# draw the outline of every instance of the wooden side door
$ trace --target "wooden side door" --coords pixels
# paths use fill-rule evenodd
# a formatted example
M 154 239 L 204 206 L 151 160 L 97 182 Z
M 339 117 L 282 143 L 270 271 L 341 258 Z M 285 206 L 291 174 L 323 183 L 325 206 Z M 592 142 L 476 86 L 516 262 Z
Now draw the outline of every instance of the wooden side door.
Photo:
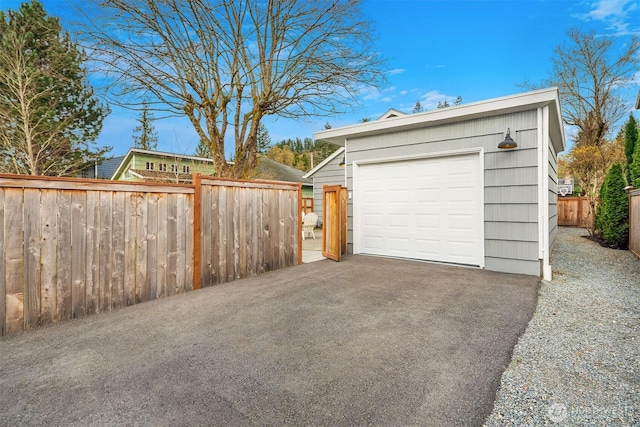
M 341 255 L 346 252 L 346 188 L 338 186 L 323 186 L 323 218 L 322 255 L 327 258 L 337 261 L 341 261 Z

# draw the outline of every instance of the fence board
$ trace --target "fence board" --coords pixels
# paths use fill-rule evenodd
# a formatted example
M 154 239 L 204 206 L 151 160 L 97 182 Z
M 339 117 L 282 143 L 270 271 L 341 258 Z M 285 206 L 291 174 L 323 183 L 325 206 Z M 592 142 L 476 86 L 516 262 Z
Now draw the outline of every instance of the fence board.
M 71 220 L 72 224 L 71 243 L 71 302 L 72 318 L 84 317 L 86 314 L 85 306 L 86 292 L 85 284 L 86 254 L 86 230 L 87 226 L 85 204 L 86 206 L 86 192 L 76 191 L 71 191 Z
M 296 184 L 202 178 L 200 203 L 196 206 L 194 186 L 123 185 L 115 183 L 71 179 L 20 177 L 0 175 L 0 335 L 18 332 L 37 325 L 62 321 L 197 288 L 242 278 L 298 263 L 299 237 L 298 215 L 301 209 L 301 188 Z M 196 214 L 200 223 L 200 239 L 195 239 Z M 200 265 L 194 264 L 194 257 L 199 255 Z
M 6 327 L 7 333 L 12 333 L 21 331 L 24 327 L 24 308 L 23 304 L 24 290 L 24 285 L 23 266 L 24 262 L 23 243 L 23 191 L 15 189 L 7 189 L 5 193 L 5 278 L 6 294 L 12 298 L 8 300 L 7 313 L 7 323 Z
M 157 194 L 149 194 L 147 198 L 147 229 L 146 233 L 147 245 L 147 270 L 145 287 L 148 300 L 156 298 L 157 294 L 157 258 L 158 254 L 156 237 L 158 232 L 158 203 Z
M 146 277 L 147 273 L 147 199 L 146 194 L 143 194 L 137 205 L 136 234 L 136 272 L 136 303 L 147 301 Z
M 56 281 L 55 283 L 57 259 L 56 255 L 57 239 L 57 223 L 56 219 L 57 209 L 57 191 L 53 190 L 42 190 L 41 197 L 41 285 L 40 302 L 41 306 L 39 323 L 46 324 L 53 322 L 57 319 L 56 294 Z
M 4 256 L 0 261 L 0 336 L 4 336 L 6 332 L 7 311 L 6 302 L 6 297 L 5 266 Z M 0 189 L 0 255 L 5 254 L 5 240 L 4 238 L 5 234 L 4 230 L 5 208 L 5 193 L 4 189 Z
M 629 192 L 629 248 L 636 256 L 640 257 L 640 188 Z
M 112 285 L 111 304 L 111 309 L 118 309 L 125 306 L 125 285 L 124 280 L 125 250 L 125 193 L 121 192 L 114 192 L 112 195 L 112 211 L 111 220 L 112 226 L 111 281 Z
M 177 288 L 177 292 L 181 293 L 187 290 L 185 286 L 186 273 L 185 269 L 187 256 L 186 255 L 187 251 L 186 244 L 186 222 L 187 220 L 185 211 L 186 207 L 186 200 L 182 197 L 178 197 L 177 204 L 177 232 L 176 236 L 177 246 L 176 282 Z
M 58 224 L 57 251 L 58 264 L 59 266 L 57 274 L 58 279 L 56 292 L 58 309 L 57 318 L 61 321 L 72 319 L 71 279 L 71 271 L 70 267 L 72 262 L 71 245 L 72 241 L 71 216 L 71 193 L 68 191 L 62 191 L 58 193 L 58 216 L 57 220 Z
M 33 189 L 25 189 L 24 194 L 24 241 L 25 249 L 24 270 L 25 284 L 23 305 L 24 309 L 24 323 L 26 328 L 32 328 L 38 324 L 40 312 L 40 271 L 41 267 L 40 262 L 40 252 L 41 248 L 40 235 L 40 191 Z

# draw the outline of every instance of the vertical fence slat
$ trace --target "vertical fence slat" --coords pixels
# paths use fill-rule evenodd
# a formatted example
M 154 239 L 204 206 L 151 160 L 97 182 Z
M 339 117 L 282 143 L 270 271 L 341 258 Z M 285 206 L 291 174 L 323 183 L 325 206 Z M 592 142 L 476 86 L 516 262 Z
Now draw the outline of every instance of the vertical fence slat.
M 68 320 L 72 318 L 72 301 L 71 294 L 72 290 L 71 281 L 71 267 L 72 254 L 70 249 L 72 244 L 71 213 L 71 192 L 67 190 L 60 190 L 57 197 L 58 203 L 58 207 L 57 230 L 58 234 L 57 241 L 58 277 L 56 289 L 57 293 L 57 305 L 58 311 L 57 316 L 60 321 Z
M 640 189 L 636 189 L 631 191 L 629 195 L 629 248 L 636 256 L 640 257 Z
M 99 303 L 100 311 L 107 311 L 111 309 L 112 280 L 111 273 L 111 256 L 113 251 L 112 244 L 112 192 L 100 191 L 100 225 L 99 236 L 100 240 L 99 247 L 99 277 L 100 281 L 99 294 Z
M 24 266 L 23 205 L 23 190 L 19 189 L 7 189 L 5 193 L 5 283 L 7 299 L 7 320 L 6 331 L 10 334 L 24 330 L 24 281 L 23 270 Z
M 112 195 L 112 255 L 111 272 L 112 282 L 111 305 L 111 309 L 118 309 L 125 306 L 124 263 L 125 265 L 125 193 L 121 192 L 114 192 Z
M 95 191 L 86 191 L 86 247 L 85 290 L 85 304 L 87 314 L 96 314 L 99 310 L 99 280 L 98 276 L 99 256 L 99 245 L 100 213 L 100 203 L 99 192 Z
M 143 302 L 147 300 L 146 278 L 147 274 L 147 203 L 148 195 L 141 194 L 141 198 L 137 204 L 136 233 L 136 303 Z
M 55 313 L 57 312 L 56 301 L 56 287 L 57 265 L 56 251 L 57 243 L 57 191 L 43 189 L 41 193 L 41 205 L 42 209 L 41 218 L 41 292 L 40 296 L 41 304 L 41 310 L 40 323 L 47 324 L 57 320 Z
M 201 242 L 201 287 L 207 287 L 213 285 L 212 258 L 212 220 L 213 210 L 210 187 L 208 186 L 202 188 L 201 195 L 202 198 L 201 203 L 202 208 L 201 213 L 201 229 L 202 233 Z M 197 208 L 195 212 L 197 215 Z
M 40 231 L 41 227 L 40 222 L 41 203 L 40 196 L 40 191 L 36 189 L 25 189 L 24 196 L 24 229 L 25 261 L 24 273 L 25 277 L 24 304 L 24 308 L 25 328 L 32 328 L 37 326 L 40 315 L 40 288 L 41 284 L 40 277 L 41 263 L 40 256 L 41 244 Z
M 166 231 L 167 221 L 167 195 L 159 195 L 157 207 L 158 214 L 157 218 L 158 230 L 156 241 L 157 251 L 157 256 L 156 264 L 157 266 L 156 279 L 157 284 L 155 297 L 157 298 L 166 296 L 166 281 L 167 259 L 167 235 Z
M 186 263 L 186 259 L 192 255 L 186 253 L 186 241 L 185 237 L 186 217 L 185 211 L 186 207 L 185 198 L 183 195 L 179 195 L 177 199 L 177 228 L 176 241 L 177 245 L 176 270 L 176 278 L 177 292 L 181 293 L 185 291 Z
M 177 242 L 177 238 L 173 237 L 168 239 L 167 260 L 167 295 L 172 295 L 177 293 Z M 169 236 L 177 236 L 177 195 L 173 194 L 169 196 L 168 202 L 167 231 Z
M 78 191 L 73 191 L 71 213 L 72 217 L 71 248 L 71 281 L 72 285 L 71 296 L 71 302 L 72 318 L 82 317 L 86 315 L 86 290 L 85 286 L 86 270 L 86 231 L 87 225 L 85 204 L 86 206 L 86 192 Z
M 157 294 L 157 242 L 156 238 L 158 231 L 158 194 L 149 194 L 147 200 L 147 230 L 146 234 L 147 242 L 147 270 L 145 287 L 148 300 L 155 299 Z
M 0 337 L 6 335 L 6 313 L 7 315 L 6 306 L 7 301 L 6 294 L 7 294 L 5 278 L 5 234 L 5 199 L 4 197 L 5 193 L 4 189 L 0 188 L 0 263 Z
M 128 193 L 125 199 L 124 214 L 125 244 L 124 242 L 124 291 L 125 305 L 132 305 L 136 303 L 136 247 L 137 243 L 136 239 L 137 235 L 137 206 L 139 197 L 139 193 Z
M 184 274 L 185 290 L 194 290 L 193 273 L 194 261 L 193 257 L 194 249 L 194 221 L 193 219 L 195 214 L 193 210 L 193 203 L 194 201 L 192 196 L 185 194 L 181 196 L 184 200 L 185 206 L 184 212 L 185 212 L 184 240 L 185 244 L 185 265 Z

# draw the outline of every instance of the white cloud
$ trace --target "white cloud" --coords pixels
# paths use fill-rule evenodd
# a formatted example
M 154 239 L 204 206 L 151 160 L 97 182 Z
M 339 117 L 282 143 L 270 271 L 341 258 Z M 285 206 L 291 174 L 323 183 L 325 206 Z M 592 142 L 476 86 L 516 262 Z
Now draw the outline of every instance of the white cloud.
M 406 95 L 408 92 L 405 90 L 403 90 L 398 94 L 402 95 Z
M 599 21 L 603 22 L 607 25 L 607 29 L 612 31 L 617 36 L 636 34 L 637 30 L 631 29 L 629 21 L 634 22 L 635 16 L 631 16 L 638 8 L 638 3 L 634 0 L 599 0 L 590 4 L 590 10 L 586 13 L 578 14 L 574 17 L 587 21 Z
M 398 68 L 396 69 L 392 69 L 388 71 L 387 70 L 387 74 L 391 76 L 391 75 L 395 75 L 403 73 L 407 70 L 399 68 Z

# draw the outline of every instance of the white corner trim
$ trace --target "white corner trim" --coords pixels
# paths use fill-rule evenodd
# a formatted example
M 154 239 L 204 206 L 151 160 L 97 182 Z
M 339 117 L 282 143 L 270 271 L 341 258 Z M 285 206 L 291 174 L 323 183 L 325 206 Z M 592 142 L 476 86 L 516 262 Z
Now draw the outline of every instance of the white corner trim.
M 543 108 L 541 107 L 537 109 L 537 164 L 539 165 L 538 170 L 538 199 L 538 259 L 541 260 L 544 258 L 544 232 L 543 225 L 544 217 L 543 194 L 545 185 L 544 182 L 544 171 L 542 166 L 543 162 L 544 132 Z
M 542 165 L 543 175 L 543 196 L 542 200 L 543 208 L 543 252 L 543 280 L 552 281 L 552 270 L 550 264 L 550 252 L 549 219 L 549 146 L 550 142 L 549 133 L 550 130 L 549 125 L 549 106 L 545 106 L 542 110 L 543 129 L 542 150 Z

